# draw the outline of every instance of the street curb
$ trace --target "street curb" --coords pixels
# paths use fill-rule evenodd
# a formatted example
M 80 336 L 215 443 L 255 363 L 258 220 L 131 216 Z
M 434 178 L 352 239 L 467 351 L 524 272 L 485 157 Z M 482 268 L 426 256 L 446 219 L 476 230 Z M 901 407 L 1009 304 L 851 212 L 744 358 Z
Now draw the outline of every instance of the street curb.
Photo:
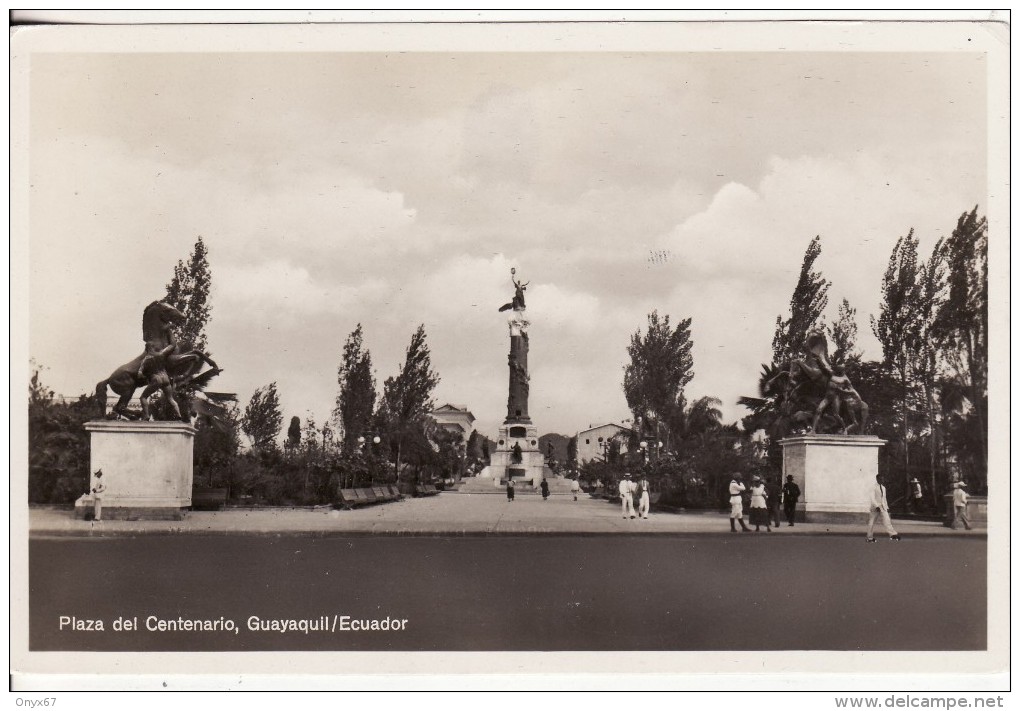
M 792 536 L 800 538 L 809 536 L 822 537 L 859 538 L 864 542 L 864 532 L 834 531 L 798 531 L 775 535 L 763 533 L 748 535 L 736 535 L 729 531 L 586 531 L 457 530 L 449 529 L 433 531 L 416 529 L 371 531 L 367 530 L 238 530 L 179 528 L 171 527 L 164 529 L 134 529 L 116 530 L 91 528 L 87 530 L 47 529 L 29 531 L 29 539 L 98 538 L 125 538 L 159 536 L 256 537 L 299 538 L 473 538 L 620 537 L 644 538 L 651 537 L 697 538 L 714 537 L 732 538 L 736 540 L 764 538 L 779 539 Z M 956 539 L 976 539 L 987 541 L 987 532 L 950 533 L 921 532 L 904 534 L 898 544 L 917 539 L 930 539 L 950 537 Z

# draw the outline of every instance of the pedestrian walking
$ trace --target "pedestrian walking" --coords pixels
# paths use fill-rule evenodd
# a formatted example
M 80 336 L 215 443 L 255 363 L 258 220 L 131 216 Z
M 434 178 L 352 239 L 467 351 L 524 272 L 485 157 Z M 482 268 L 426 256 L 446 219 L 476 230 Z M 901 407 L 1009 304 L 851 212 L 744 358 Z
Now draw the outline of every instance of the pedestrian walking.
M 780 511 L 782 494 L 782 490 L 774 476 L 770 476 L 766 478 L 766 502 L 769 514 L 769 518 L 773 526 L 778 527 L 781 525 L 780 520 Z
M 639 500 L 638 515 L 644 519 L 649 519 L 650 499 L 650 489 L 648 479 L 643 477 L 638 484 Z
M 508 476 L 506 486 L 506 492 L 508 501 L 510 502 L 514 501 L 515 493 L 515 485 L 512 477 Z
M 624 520 L 628 517 L 632 519 L 636 517 L 633 502 L 633 496 L 635 485 L 629 473 L 625 473 L 621 479 L 619 485 L 619 491 L 621 498 L 621 503 Z
M 740 473 L 734 475 L 729 485 L 730 519 L 731 532 L 736 532 L 736 522 L 739 521 L 742 531 L 750 531 L 743 519 L 743 506 L 742 495 L 746 488 L 742 482 Z
M 886 488 L 883 484 L 881 475 L 877 475 L 875 484 L 872 488 L 870 503 L 870 513 L 866 541 L 873 544 L 875 540 L 873 534 L 874 526 L 876 519 L 880 518 L 891 540 L 900 541 L 900 537 L 894 529 L 889 515 Z
M 955 483 L 953 493 L 954 514 L 951 528 L 955 530 L 957 527 L 957 522 L 962 521 L 967 531 L 972 529 L 967 512 L 969 496 L 965 490 L 966 484 L 961 481 Z
M 801 495 L 801 491 L 798 485 L 795 483 L 792 475 L 788 475 L 787 480 L 782 489 L 784 512 L 788 522 L 788 526 L 795 526 L 796 506 Z
M 550 494 L 549 484 L 548 484 L 547 480 L 543 477 L 540 484 L 541 493 L 542 493 L 543 500 L 547 500 Z
M 750 512 L 750 523 L 755 526 L 755 532 L 760 532 L 760 526 L 765 524 L 767 532 L 771 532 L 766 496 L 766 488 L 760 476 L 756 475 L 752 478 Z
M 578 499 L 578 495 L 581 489 L 578 479 L 574 479 L 571 484 L 571 491 L 573 495 L 573 500 L 576 502 Z
M 103 473 L 101 469 L 94 473 L 96 482 L 92 489 L 92 493 L 94 498 L 94 521 L 98 522 L 102 520 L 102 502 L 105 489 L 102 479 Z
M 923 492 L 921 482 L 915 477 L 913 477 L 910 482 L 910 487 L 912 503 L 912 507 L 915 514 L 921 513 L 923 509 Z

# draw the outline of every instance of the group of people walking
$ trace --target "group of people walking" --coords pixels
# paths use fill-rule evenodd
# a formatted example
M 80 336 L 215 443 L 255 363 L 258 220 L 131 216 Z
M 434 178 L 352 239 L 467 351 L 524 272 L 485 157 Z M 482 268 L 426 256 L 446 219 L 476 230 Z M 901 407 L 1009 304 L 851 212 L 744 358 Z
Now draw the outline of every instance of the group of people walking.
M 644 519 L 649 519 L 650 499 L 649 481 L 645 478 L 635 482 L 629 473 L 625 473 L 619 484 L 619 491 L 621 498 L 623 519 L 640 517 Z M 635 495 L 639 501 L 635 510 Z
M 762 526 L 770 533 L 773 525 L 780 527 L 780 506 L 782 506 L 789 526 L 795 526 L 796 506 L 802 491 L 789 474 L 786 483 L 780 488 L 773 477 L 769 477 L 764 481 L 760 475 L 754 475 L 751 482 L 750 495 L 750 523 L 755 526 L 755 531 L 759 533 Z M 733 477 L 729 485 L 730 519 L 731 532 L 736 532 L 738 522 L 742 531 L 750 531 L 749 527 L 745 524 L 743 511 L 744 497 L 747 488 L 743 482 L 741 474 L 737 473 Z

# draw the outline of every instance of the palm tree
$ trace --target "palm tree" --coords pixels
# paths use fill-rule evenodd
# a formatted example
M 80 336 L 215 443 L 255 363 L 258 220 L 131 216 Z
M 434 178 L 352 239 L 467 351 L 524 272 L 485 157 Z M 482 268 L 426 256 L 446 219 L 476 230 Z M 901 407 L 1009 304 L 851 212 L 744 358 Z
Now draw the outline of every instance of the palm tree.
M 694 400 L 684 411 L 682 421 L 683 437 L 690 437 L 703 436 L 710 432 L 719 428 L 722 420 L 721 400 L 712 396 L 706 396 Z

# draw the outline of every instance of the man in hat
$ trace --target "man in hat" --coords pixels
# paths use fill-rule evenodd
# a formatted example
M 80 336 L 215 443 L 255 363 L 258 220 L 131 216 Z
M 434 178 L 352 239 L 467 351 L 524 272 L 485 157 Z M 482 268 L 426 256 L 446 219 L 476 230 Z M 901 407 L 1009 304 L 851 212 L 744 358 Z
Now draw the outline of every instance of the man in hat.
M 784 512 L 788 522 L 788 526 L 795 526 L 796 505 L 801 494 L 800 487 L 796 484 L 792 475 L 787 475 L 787 481 L 782 489 L 782 493 Z
M 103 473 L 101 469 L 94 474 L 96 482 L 92 489 L 92 493 L 94 497 L 94 521 L 100 522 L 102 514 L 102 504 L 103 494 L 106 490 L 102 480 Z
M 910 482 L 910 488 L 914 513 L 921 513 L 923 506 L 923 492 L 921 483 L 915 475 Z
M 882 482 L 882 478 L 880 474 L 876 476 L 876 481 L 871 493 L 869 522 L 866 541 L 873 544 L 875 540 L 873 535 L 875 520 L 880 517 L 891 540 L 898 541 L 900 537 L 893 527 L 890 519 L 886 494 L 886 489 Z
M 633 494 L 635 489 L 635 485 L 629 473 L 625 473 L 621 479 L 619 485 L 619 489 L 624 519 L 629 518 L 633 519 L 636 518 L 633 502 Z
M 967 515 L 968 495 L 965 489 L 966 485 L 964 481 L 959 481 L 954 484 L 953 496 L 954 512 L 954 517 L 950 527 L 955 530 L 957 527 L 957 522 L 962 521 L 967 531 L 972 529 Z
M 646 477 L 642 477 L 640 481 L 636 485 L 639 496 L 638 515 L 643 519 L 649 519 L 650 501 L 650 486 Z
M 746 488 L 739 473 L 735 473 L 729 485 L 729 499 L 731 508 L 730 515 L 730 520 L 731 532 L 736 532 L 736 522 L 739 521 L 742 531 L 750 531 L 743 519 L 743 509 L 742 494 Z

